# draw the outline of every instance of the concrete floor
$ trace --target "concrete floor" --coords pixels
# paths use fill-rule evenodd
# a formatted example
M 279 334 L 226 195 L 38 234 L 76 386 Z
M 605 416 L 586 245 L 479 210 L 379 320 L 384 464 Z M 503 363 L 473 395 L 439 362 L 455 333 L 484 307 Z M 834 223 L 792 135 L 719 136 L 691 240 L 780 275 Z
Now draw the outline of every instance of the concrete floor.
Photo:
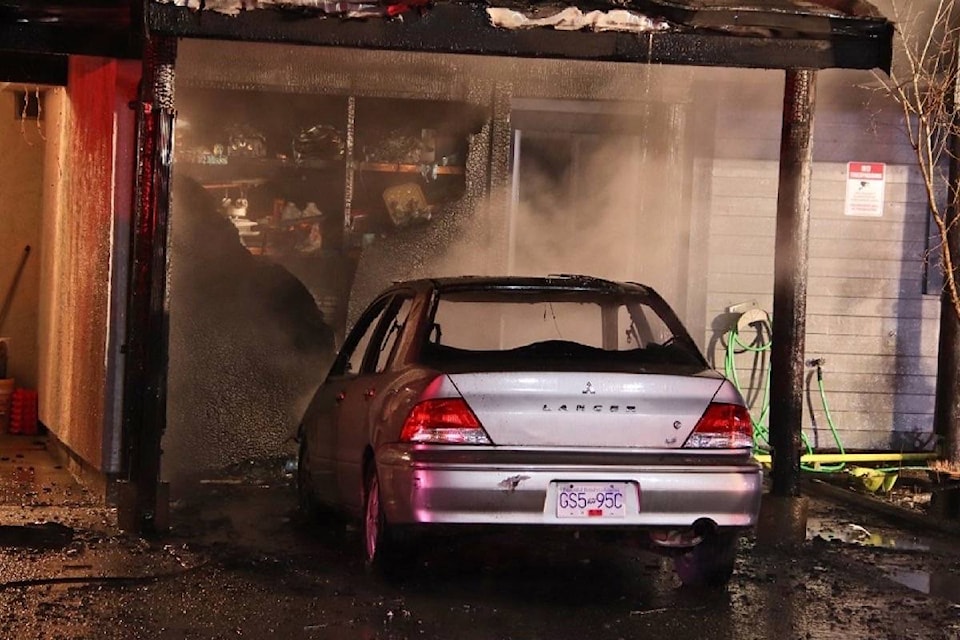
M 553 547 L 510 536 L 492 535 L 438 540 L 426 547 L 408 577 L 387 581 L 363 570 L 358 529 L 338 522 L 307 523 L 298 517 L 291 470 L 281 461 L 242 466 L 203 481 L 172 504 L 172 528 L 168 535 L 151 538 L 124 535 L 116 529 L 116 511 L 79 486 L 48 449 L 46 438 L 3 435 L 0 444 L 0 637 L 102 640 L 268 637 L 343 640 L 449 639 L 648 638 L 669 636 L 678 640 L 759 640 L 852 638 L 953 640 L 960 636 L 960 558 L 955 537 L 895 525 L 858 508 L 811 496 L 807 539 L 800 549 L 784 552 L 758 549 L 750 539 L 743 543 L 734 578 L 727 590 L 704 592 L 681 588 L 668 562 L 627 546 L 585 542 Z
M 54 454 L 47 435 L 28 436 L 0 433 L 0 506 L 11 506 L 26 507 L 26 515 L 31 508 L 51 506 L 93 506 L 99 504 L 99 498 L 85 487 L 81 486 Z

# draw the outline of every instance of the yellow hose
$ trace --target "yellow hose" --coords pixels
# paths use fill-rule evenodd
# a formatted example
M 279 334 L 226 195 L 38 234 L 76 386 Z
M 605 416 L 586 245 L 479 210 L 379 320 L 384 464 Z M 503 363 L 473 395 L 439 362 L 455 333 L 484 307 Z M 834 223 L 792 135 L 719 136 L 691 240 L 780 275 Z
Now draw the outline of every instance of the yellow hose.
M 925 453 L 919 452 L 903 453 L 886 452 L 882 453 L 863 453 L 853 454 L 849 453 L 839 454 L 803 454 L 800 459 L 801 463 L 821 463 L 825 464 L 847 462 L 893 462 L 934 460 L 939 458 L 938 453 Z M 764 464 L 771 464 L 771 454 L 755 454 L 753 458 Z

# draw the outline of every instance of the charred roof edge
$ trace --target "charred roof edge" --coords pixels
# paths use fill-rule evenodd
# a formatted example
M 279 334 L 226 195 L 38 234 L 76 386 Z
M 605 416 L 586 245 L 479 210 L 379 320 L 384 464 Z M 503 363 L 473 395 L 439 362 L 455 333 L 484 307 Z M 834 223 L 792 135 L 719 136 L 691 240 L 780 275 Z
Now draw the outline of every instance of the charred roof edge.
M 169 36 L 355 48 L 514 57 L 530 57 L 641 63 L 779 69 L 805 68 L 814 69 L 839 68 L 889 70 L 892 53 L 893 24 L 883 19 L 842 19 L 808 16 L 817 23 L 816 34 L 776 33 L 768 37 L 727 33 L 720 29 L 701 30 L 693 29 L 642 34 L 615 32 L 561 31 L 550 29 L 498 29 L 490 25 L 485 12 L 486 4 L 467 2 L 438 3 L 423 15 L 406 20 L 344 20 L 334 17 L 297 15 L 293 20 L 289 13 L 273 9 L 246 11 L 234 16 L 155 2 L 147 3 L 147 28 L 154 33 Z

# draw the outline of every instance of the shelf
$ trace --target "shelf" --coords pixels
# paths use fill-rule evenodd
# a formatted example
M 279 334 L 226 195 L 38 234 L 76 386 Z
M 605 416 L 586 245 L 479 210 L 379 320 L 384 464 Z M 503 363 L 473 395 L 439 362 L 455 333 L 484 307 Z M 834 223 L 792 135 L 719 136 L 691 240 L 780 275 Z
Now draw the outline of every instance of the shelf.
M 268 180 L 263 178 L 249 179 L 228 179 L 222 182 L 213 182 L 205 181 L 201 184 L 204 188 L 212 190 L 236 188 L 237 187 L 254 187 L 262 185 L 268 182 Z
M 270 158 L 228 157 L 226 163 L 211 163 L 180 159 L 175 161 L 175 165 L 189 168 L 190 175 L 209 188 L 244 184 L 249 185 L 258 185 L 281 176 L 299 171 L 344 171 L 345 161 L 322 162 L 318 160 L 298 162 L 290 159 Z
M 320 223 L 327 219 L 328 215 L 321 215 L 319 216 L 311 216 L 296 218 L 291 218 L 279 220 L 269 224 L 262 224 L 261 226 L 270 229 L 280 230 L 281 229 L 289 229 L 297 227 L 304 224 L 309 225 L 315 223 Z
M 356 169 L 361 171 L 380 172 L 407 173 L 421 173 L 426 169 L 433 171 L 434 165 L 429 163 L 421 164 L 411 164 L 368 162 L 363 162 L 356 165 Z M 462 175 L 465 171 L 465 167 L 450 165 L 444 166 L 436 165 L 436 175 Z
M 340 172 L 344 170 L 346 164 L 342 162 L 321 163 L 317 161 L 299 163 L 291 160 L 262 158 L 232 158 L 225 164 L 219 164 L 179 160 L 175 163 L 182 167 L 188 167 L 190 175 L 208 189 L 216 189 L 246 186 L 255 187 L 300 171 Z M 393 163 L 364 162 L 355 164 L 355 170 L 363 172 L 416 174 L 420 175 L 431 174 L 439 176 L 464 175 L 465 167 L 456 165 L 411 164 Z

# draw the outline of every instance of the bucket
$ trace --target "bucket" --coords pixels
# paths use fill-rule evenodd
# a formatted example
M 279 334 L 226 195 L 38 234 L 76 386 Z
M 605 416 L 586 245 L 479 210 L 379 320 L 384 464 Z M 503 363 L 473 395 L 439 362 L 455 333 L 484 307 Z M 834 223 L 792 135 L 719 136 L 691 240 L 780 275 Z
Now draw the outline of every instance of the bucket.
M 15 380 L 12 378 L 2 378 L 0 381 L 0 431 L 6 431 L 8 427 L 11 410 L 12 398 L 15 387 Z
M 38 431 L 38 395 L 36 390 L 21 389 L 14 390 L 11 406 L 9 424 L 9 432 L 13 434 L 36 435 Z

